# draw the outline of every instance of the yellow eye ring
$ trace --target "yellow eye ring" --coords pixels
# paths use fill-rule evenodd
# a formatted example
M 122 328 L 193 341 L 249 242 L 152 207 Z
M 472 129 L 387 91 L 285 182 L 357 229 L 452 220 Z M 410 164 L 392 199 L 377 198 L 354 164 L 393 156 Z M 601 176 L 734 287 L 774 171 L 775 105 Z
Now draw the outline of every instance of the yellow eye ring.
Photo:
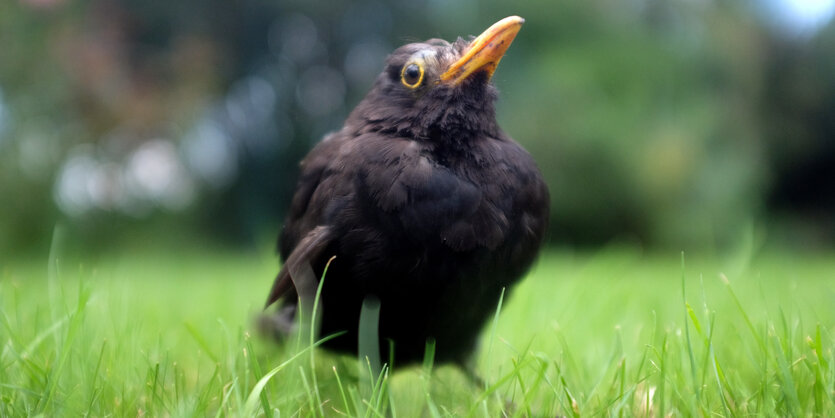
M 422 82 L 424 78 L 424 68 L 421 64 L 412 62 L 405 65 L 401 71 L 401 80 L 402 84 L 409 88 L 414 89 L 418 87 Z

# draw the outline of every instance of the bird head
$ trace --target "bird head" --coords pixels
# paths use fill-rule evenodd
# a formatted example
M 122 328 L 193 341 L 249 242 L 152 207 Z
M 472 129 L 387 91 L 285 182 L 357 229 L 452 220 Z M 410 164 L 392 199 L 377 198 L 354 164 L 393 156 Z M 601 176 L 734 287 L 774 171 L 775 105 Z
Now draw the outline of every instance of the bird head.
M 356 126 L 358 131 L 374 131 L 445 143 L 465 143 L 475 136 L 484 134 L 496 137 L 499 131 L 495 118 L 494 103 L 498 94 L 490 80 L 499 62 L 520 29 L 525 19 L 512 15 L 497 22 L 478 36 L 469 40 L 459 39 L 452 43 L 438 39 L 404 45 L 396 50 L 387 58 L 384 69 L 376 80 L 372 89 L 350 116 L 346 126 Z

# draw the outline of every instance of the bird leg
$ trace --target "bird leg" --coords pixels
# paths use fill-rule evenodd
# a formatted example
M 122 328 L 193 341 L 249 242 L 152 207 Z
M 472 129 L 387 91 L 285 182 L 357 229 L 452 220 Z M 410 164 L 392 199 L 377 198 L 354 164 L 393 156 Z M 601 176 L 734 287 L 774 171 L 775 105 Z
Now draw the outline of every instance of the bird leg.
M 370 396 L 374 386 L 382 371 L 382 366 L 380 350 L 379 328 L 380 302 L 378 298 L 374 295 L 370 295 L 363 300 L 359 319 L 358 332 L 358 345 L 359 367 L 361 376 L 370 372 L 371 376 L 368 380 L 370 386 L 363 386 Z

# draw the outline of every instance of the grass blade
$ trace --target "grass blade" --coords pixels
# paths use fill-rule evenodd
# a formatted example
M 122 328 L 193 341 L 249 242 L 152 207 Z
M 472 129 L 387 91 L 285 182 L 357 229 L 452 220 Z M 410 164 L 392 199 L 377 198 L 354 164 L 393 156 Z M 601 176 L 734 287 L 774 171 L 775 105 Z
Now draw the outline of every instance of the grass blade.
M 342 331 L 341 333 L 333 334 L 318 341 L 313 345 L 303 349 L 268 372 L 258 381 L 249 394 L 244 405 L 244 416 L 252 416 L 257 408 L 257 406 L 260 402 L 260 395 L 271 378 L 297 359 L 306 354 L 308 350 L 311 350 L 332 339 L 344 334 Z

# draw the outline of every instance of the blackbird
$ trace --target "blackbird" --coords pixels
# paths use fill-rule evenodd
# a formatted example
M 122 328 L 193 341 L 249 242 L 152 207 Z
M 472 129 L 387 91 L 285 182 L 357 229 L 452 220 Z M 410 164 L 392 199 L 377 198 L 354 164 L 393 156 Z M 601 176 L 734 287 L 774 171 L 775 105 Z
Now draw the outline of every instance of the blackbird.
M 357 353 L 359 320 L 363 301 L 370 297 L 379 301 L 378 336 L 382 353 L 394 353 L 393 359 L 399 366 L 422 360 L 427 340 L 435 340 L 434 362 L 466 364 L 472 354 L 481 328 L 496 307 L 503 290 L 518 281 L 529 269 L 542 243 L 549 215 L 549 192 L 531 155 L 499 128 L 495 115 L 496 88 L 489 82 L 494 70 L 525 20 L 513 15 L 494 24 L 478 37 L 451 43 L 438 39 L 401 46 L 388 57 L 369 94 L 356 106 L 339 131 L 327 135 L 301 162 L 301 174 L 279 241 L 279 253 L 284 262 L 268 296 L 266 307 L 282 298 L 282 306 L 272 317 L 276 326 L 287 332 L 299 305 L 309 309 L 328 261 L 321 292 L 320 332 L 323 336 L 343 332 L 324 346 L 340 352 Z

